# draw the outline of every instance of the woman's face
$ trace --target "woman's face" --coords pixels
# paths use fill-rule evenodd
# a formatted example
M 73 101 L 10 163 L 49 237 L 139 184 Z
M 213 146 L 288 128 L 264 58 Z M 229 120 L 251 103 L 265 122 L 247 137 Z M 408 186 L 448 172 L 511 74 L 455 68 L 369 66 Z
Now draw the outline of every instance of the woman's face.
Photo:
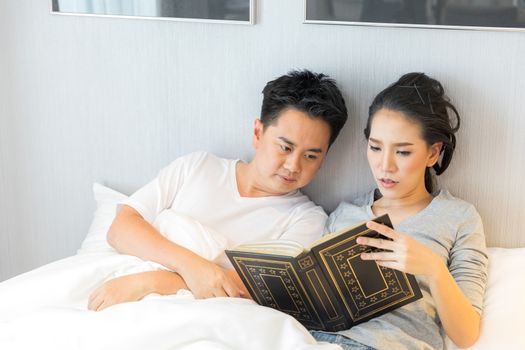
M 387 109 L 381 109 L 373 116 L 368 144 L 367 156 L 370 167 L 379 189 L 385 198 L 396 199 L 408 198 L 412 196 L 429 194 L 425 189 L 424 176 L 426 168 L 435 164 L 439 157 L 440 143 L 429 146 L 422 136 L 422 130 L 419 124 L 406 117 L 403 113 Z

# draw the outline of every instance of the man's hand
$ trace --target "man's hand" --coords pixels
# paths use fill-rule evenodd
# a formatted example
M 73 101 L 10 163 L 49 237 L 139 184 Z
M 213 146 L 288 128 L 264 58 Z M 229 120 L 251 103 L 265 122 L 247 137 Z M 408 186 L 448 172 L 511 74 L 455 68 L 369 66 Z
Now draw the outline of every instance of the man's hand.
M 97 288 L 89 297 L 88 310 L 100 311 L 110 306 L 121 303 L 141 300 L 147 293 L 144 287 L 143 276 L 135 274 L 112 279 L 106 282 Z
M 179 272 L 182 277 L 195 298 L 228 297 L 239 297 L 246 293 L 237 284 L 234 278 L 228 271 L 209 261 L 199 256 L 195 255 Z
M 241 279 L 237 272 L 234 270 L 225 270 L 225 271 L 236 284 L 240 291 L 240 297 L 248 299 L 252 299 L 251 295 L 250 294 Z

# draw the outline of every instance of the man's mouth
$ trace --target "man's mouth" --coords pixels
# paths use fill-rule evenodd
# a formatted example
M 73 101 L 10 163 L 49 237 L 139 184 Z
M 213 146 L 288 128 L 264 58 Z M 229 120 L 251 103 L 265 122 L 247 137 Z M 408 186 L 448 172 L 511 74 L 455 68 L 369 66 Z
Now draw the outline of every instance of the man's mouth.
M 282 180 L 283 182 L 288 183 L 293 183 L 297 181 L 298 180 L 293 177 L 286 176 L 280 175 L 279 176 Z

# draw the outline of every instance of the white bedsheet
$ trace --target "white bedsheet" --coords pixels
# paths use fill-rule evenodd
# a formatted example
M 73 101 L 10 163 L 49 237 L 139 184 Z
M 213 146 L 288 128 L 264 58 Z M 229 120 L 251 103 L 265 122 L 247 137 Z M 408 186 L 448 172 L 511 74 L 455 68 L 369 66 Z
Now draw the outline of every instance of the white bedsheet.
M 196 301 L 188 290 L 171 296 L 150 295 L 141 301 L 116 305 L 99 312 L 87 310 L 88 296 L 103 282 L 116 277 L 138 272 L 165 269 L 159 264 L 143 261 L 136 257 L 118 254 L 105 243 L 105 227 L 101 242 L 92 249 L 81 249 L 79 254 L 50 264 L 0 283 L 0 349 L 38 349 L 69 350 L 124 349 L 128 350 L 161 349 L 314 349 L 341 349 L 334 345 L 317 343 L 304 327 L 292 317 L 272 309 L 262 307 L 250 300 L 235 298 L 216 298 Z M 158 217 L 154 225 L 167 238 L 218 264 L 228 265 L 223 250 L 229 245 L 218 234 L 187 217 L 167 211 Z
M 47 265 L 4 282 L 0 284 L 0 349 L 90 349 L 141 349 L 222 349 L 341 349 L 337 346 L 329 344 L 317 344 L 307 331 L 293 318 L 275 310 L 262 307 L 249 300 L 234 298 L 217 298 L 196 301 L 189 292 L 185 291 L 173 296 L 150 295 L 141 301 L 116 305 L 99 312 L 87 311 L 87 300 L 90 293 L 105 280 L 121 275 L 156 268 L 155 264 L 146 263 L 137 258 L 110 252 L 80 254 Z

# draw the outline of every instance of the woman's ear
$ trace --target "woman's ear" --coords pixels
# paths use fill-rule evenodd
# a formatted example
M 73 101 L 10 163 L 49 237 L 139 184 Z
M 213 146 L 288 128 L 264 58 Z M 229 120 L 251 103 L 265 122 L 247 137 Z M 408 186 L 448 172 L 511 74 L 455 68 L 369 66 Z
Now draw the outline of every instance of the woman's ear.
M 427 163 L 427 167 L 431 167 L 435 165 L 439 159 L 443 145 L 443 142 L 437 142 L 430 146 L 429 151 L 429 157 Z
M 254 124 L 254 126 L 252 138 L 252 146 L 256 149 L 257 149 L 262 135 L 264 131 L 264 126 L 262 123 L 260 119 L 255 119 Z

